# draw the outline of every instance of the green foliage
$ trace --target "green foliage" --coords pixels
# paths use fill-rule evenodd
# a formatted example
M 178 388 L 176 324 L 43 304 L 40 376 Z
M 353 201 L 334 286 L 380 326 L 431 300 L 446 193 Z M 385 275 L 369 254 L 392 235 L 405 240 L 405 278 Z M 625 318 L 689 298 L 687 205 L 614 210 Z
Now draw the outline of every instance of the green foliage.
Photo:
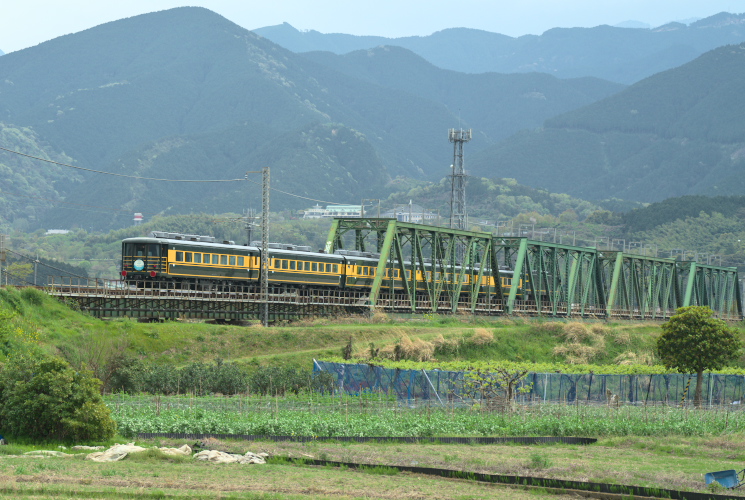
M 76 371 L 62 359 L 30 353 L 15 355 L 5 363 L 0 371 L 0 392 L 2 399 L 0 406 L 0 418 L 6 431 L 10 434 L 34 439 L 81 440 L 107 440 L 115 434 L 116 426 L 110 416 L 110 411 L 103 402 L 99 392 L 100 382 L 88 372 Z
M 293 367 L 269 366 L 252 368 L 234 363 L 227 363 L 219 359 L 212 363 L 195 362 L 180 368 L 165 364 L 146 364 L 131 358 L 126 358 L 111 375 L 110 389 L 115 392 L 162 394 L 190 394 L 201 395 L 218 394 L 231 395 L 248 393 L 274 396 L 279 395 L 304 393 L 309 391 L 332 392 L 334 380 L 330 374 L 323 372 L 313 373 Z
M 634 233 L 652 230 L 662 225 L 680 220 L 696 219 L 702 212 L 712 216 L 715 212 L 727 218 L 733 217 L 745 207 L 745 196 L 718 196 L 710 197 L 698 195 L 691 195 L 671 198 L 630 211 L 621 215 L 622 222 L 627 233 Z
M 602 405 L 532 405 L 528 407 L 515 406 L 512 412 L 492 412 L 476 407 L 432 407 L 417 405 L 410 407 L 382 398 L 328 397 L 242 398 L 144 397 L 132 397 L 117 395 L 108 399 L 122 436 L 134 436 L 140 432 L 214 433 L 262 435 L 327 436 L 400 436 L 423 437 L 454 436 L 586 436 L 599 437 L 622 436 L 704 436 L 735 435 L 745 432 L 745 413 L 738 411 L 696 411 L 668 406 L 623 406 L 619 408 Z
M 705 370 L 718 370 L 737 359 L 740 353 L 741 342 L 735 330 L 729 327 L 725 321 L 713 318 L 713 311 L 707 307 L 701 306 L 690 306 L 678 309 L 675 315 L 662 325 L 663 332 L 657 342 L 657 354 L 659 358 L 667 368 L 676 370 L 681 373 L 701 373 Z
M 695 403 L 700 405 L 701 395 L 702 374 L 706 370 L 719 370 L 739 357 L 742 344 L 736 331 L 728 326 L 725 321 L 713 318 L 713 311 L 705 306 L 689 306 L 677 310 L 675 315 L 662 325 L 663 332 L 657 343 L 657 355 L 666 368 L 676 370 L 681 373 L 694 373 L 698 374 L 695 396 Z

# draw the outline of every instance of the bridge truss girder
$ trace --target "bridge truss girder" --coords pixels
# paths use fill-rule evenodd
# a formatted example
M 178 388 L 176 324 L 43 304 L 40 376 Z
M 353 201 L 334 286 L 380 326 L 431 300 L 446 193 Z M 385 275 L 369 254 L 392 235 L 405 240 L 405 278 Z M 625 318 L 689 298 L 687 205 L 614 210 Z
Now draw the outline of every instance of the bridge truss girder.
M 604 314 L 605 294 L 598 277 L 599 263 L 598 252 L 593 248 L 585 248 L 546 242 L 529 240 L 525 238 L 495 238 L 499 263 L 513 270 L 513 276 L 505 309 L 510 314 L 523 312 L 554 316 L 595 316 Z
M 680 283 L 678 268 L 675 260 L 634 255 L 621 252 L 604 251 L 601 267 L 601 275 L 608 294 L 606 318 L 660 319 L 669 318 L 682 303 Z
M 383 287 L 392 291 L 394 271 L 399 270 L 403 295 L 411 312 L 436 312 L 442 308 L 442 302 L 447 300 L 448 308 L 453 313 L 463 306 L 461 296 L 465 293 L 468 298 L 468 310 L 473 313 L 479 300 L 488 304 L 498 305 L 503 299 L 493 238 L 489 234 L 401 222 L 395 219 L 374 219 L 352 218 L 348 219 L 335 219 L 330 230 L 325 249 L 326 254 L 341 249 L 353 249 L 359 251 L 368 251 L 373 244 L 380 257 L 369 296 L 369 304 L 371 308 L 377 307 Z M 417 275 L 425 278 L 418 282 Z M 417 290 L 417 283 L 424 285 Z
M 384 283 L 386 272 L 396 270 L 405 278 L 398 296 L 405 296 L 406 309 L 412 312 L 456 311 L 460 308 L 488 313 L 527 314 L 568 317 L 594 317 L 640 319 L 666 319 L 673 315 L 677 308 L 687 305 L 705 305 L 711 307 L 717 316 L 727 319 L 742 319 L 742 307 L 737 270 L 686 262 L 530 240 L 523 238 L 495 237 L 491 234 L 406 223 L 393 219 L 334 219 L 324 251 L 331 253 L 338 249 L 371 250 L 373 246 L 381 255 L 368 299 L 369 307 L 386 306 L 380 294 L 391 296 L 392 283 Z M 509 273 L 500 273 L 500 265 L 513 273 L 510 287 L 502 287 L 502 277 L 509 278 Z M 417 272 L 427 278 L 417 291 Z M 478 278 L 469 281 L 466 276 L 475 272 Z M 447 278 L 439 281 L 437 273 Z
M 735 267 L 725 268 L 699 264 L 695 262 L 679 262 L 682 286 L 685 291 L 681 306 L 707 306 L 712 309 L 717 317 L 724 319 L 741 319 L 743 315 L 741 293 L 737 270 Z

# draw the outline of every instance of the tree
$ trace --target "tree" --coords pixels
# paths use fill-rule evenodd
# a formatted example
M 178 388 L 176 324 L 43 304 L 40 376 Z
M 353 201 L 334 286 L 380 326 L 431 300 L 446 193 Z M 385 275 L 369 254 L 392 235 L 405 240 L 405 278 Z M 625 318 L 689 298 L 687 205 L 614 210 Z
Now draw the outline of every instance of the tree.
M 704 306 L 690 306 L 677 309 L 676 314 L 661 326 L 663 331 L 657 342 L 657 354 L 665 367 L 683 373 L 697 373 L 697 379 L 694 400 L 694 405 L 698 407 L 701 403 L 702 380 L 704 371 L 720 369 L 739 357 L 742 345 L 735 329 L 729 327 L 725 321 L 713 318 L 713 310 Z
M 512 401 L 517 392 L 529 392 L 533 384 L 517 389 L 517 385 L 524 379 L 529 371 L 524 369 L 512 370 L 499 366 L 495 366 L 486 371 L 477 370 L 466 372 L 464 376 L 464 394 L 475 399 L 480 399 L 485 408 L 492 409 L 506 410 L 511 408 Z
M 33 273 L 33 266 L 29 263 L 13 262 L 7 266 L 5 271 L 13 280 L 23 282 Z
M 99 392 L 100 382 L 87 371 L 76 371 L 65 360 L 29 350 L 13 356 L 0 368 L 0 391 L 2 398 L 0 405 L 0 418 L 6 431 L 14 436 L 21 436 L 39 440 L 55 439 L 62 440 L 107 440 L 115 434 L 116 426 L 110 415 L 110 410 L 104 403 Z

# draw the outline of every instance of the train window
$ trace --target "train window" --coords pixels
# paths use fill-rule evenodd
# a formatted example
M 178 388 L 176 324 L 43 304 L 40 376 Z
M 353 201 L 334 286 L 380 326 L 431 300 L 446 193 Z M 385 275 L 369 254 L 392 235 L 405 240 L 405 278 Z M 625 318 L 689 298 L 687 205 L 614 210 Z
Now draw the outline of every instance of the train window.
M 227 255 L 220 255 L 220 265 L 226 265 L 228 264 Z
M 151 257 L 159 257 L 160 255 L 160 246 L 156 244 L 149 244 L 148 247 L 148 256 Z
M 294 261 L 290 261 L 289 264 L 290 267 L 288 268 L 291 270 L 296 270 L 296 262 Z
M 175 251 L 175 260 L 178 262 L 183 262 L 184 260 L 184 252 L 177 251 L 176 253 Z
M 306 261 L 305 263 L 304 261 L 304 270 L 306 271 L 310 271 L 310 267 L 311 263 Z
M 189 263 L 192 262 L 192 253 L 190 252 L 186 252 L 185 255 L 185 262 Z
M 356 269 L 357 275 L 361 275 L 362 273 L 362 268 L 361 266 L 357 266 L 357 271 Z
M 400 276 L 400 272 L 397 268 L 394 272 L 394 276 L 395 278 L 399 278 Z
M 288 269 L 288 260 L 283 260 L 285 259 L 281 260 L 281 269 Z
M 339 273 L 339 265 L 337 264 L 333 264 L 333 273 Z
M 327 273 L 331 273 L 332 271 L 332 264 L 326 264 L 326 271 Z
M 145 249 L 146 245 L 142 244 L 135 244 L 135 255 L 139 257 L 143 257 L 145 254 Z
M 203 262 L 206 264 L 210 264 L 211 260 L 211 258 L 210 254 L 204 254 L 203 257 Z
M 212 263 L 213 265 L 217 265 L 219 262 L 218 263 L 219 256 L 215 254 L 212 254 Z
M 202 261 L 202 254 L 200 253 L 194 253 L 194 262 L 197 263 L 201 263 Z
M 233 255 L 229 256 L 229 265 L 234 266 L 236 265 L 236 256 L 231 256 Z
M 238 256 L 238 266 L 243 267 L 245 265 L 244 262 L 244 257 L 240 256 L 239 258 Z
M 312 264 L 312 272 L 317 272 L 318 270 L 318 263 L 314 262 Z

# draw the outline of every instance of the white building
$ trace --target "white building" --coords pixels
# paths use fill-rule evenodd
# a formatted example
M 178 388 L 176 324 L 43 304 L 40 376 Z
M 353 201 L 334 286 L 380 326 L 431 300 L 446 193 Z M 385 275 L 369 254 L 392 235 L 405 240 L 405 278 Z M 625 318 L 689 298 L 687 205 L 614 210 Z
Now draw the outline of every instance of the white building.
M 361 205 L 328 205 L 324 208 L 317 204 L 316 206 L 304 211 L 303 218 L 306 219 L 328 218 L 339 217 L 360 217 L 362 208 Z

